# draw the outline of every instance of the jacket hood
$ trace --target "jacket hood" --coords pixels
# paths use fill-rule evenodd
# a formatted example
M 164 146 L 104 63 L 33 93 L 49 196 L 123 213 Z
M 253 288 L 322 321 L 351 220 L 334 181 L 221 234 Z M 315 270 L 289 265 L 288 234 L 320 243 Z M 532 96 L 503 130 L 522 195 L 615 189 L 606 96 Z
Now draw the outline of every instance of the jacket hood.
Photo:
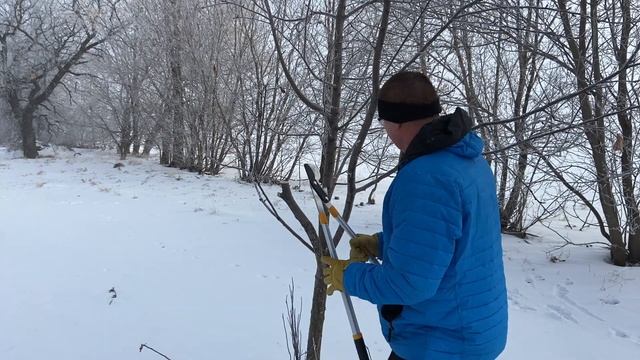
M 445 150 L 461 157 L 468 158 L 475 158 L 482 155 L 484 144 L 483 140 L 474 132 L 469 132 L 465 137 L 455 144 Z
M 473 123 L 467 112 L 460 108 L 456 108 L 455 113 L 442 116 L 432 122 L 424 125 L 412 141 L 403 155 L 400 164 L 400 168 L 418 157 L 436 152 L 445 149 L 459 156 L 470 158 L 478 156 L 482 153 L 483 143 L 481 139 L 474 133 L 470 133 Z

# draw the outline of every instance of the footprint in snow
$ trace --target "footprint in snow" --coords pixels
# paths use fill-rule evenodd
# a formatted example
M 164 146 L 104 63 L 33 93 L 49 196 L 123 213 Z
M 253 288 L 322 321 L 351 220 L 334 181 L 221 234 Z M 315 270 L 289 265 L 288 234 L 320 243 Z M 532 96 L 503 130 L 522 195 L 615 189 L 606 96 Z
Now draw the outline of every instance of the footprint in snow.
M 554 294 L 558 297 L 562 298 L 566 298 L 568 296 L 569 292 L 569 290 L 565 287 L 560 285 L 556 285 L 554 289 Z
M 616 305 L 620 303 L 620 300 L 619 300 L 615 298 L 603 298 L 601 299 L 600 299 L 602 303 L 609 305 Z
M 526 258 L 522 261 L 522 270 L 524 271 L 531 272 L 535 272 L 536 269 L 534 265 Z
M 513 307 L 519 310 L 530 311 L 537 311 L 537 309 L 524 304 L 524 298 L 520 293 L 518 289 L 513 289 L 508 292 L 508 300 L 510 304 L 510 307 Z
M 563 319 L 570 321 L 576 324 L 578 324 L 578 322 L 573 316 L 570 310 L 562 306 L 549 304 L 547 306 L 553 316 L 551 317 L 556 317 L 558 316 Z
M 554 295 L 568 304 L 575 308 L 579 310 L 583 313 L 597 320 L 601 321 L 605 321 L 605 320 L 591 312 L 590 310 L 579 304 L 569 297 L 569 290 L 565 287 L 561 285 L 557 284 L 554 289 Z
M 562 321 L 563 318 L 557 313 L 553 311 L 547 311 L 545 314 L 545 316 L 551 319 L 558 321 Z
M 627 333 L 621 330 L 614 328 L 609 328 L 609 330 L 612 336 L 614 336 L 622 338 L 629 339 L 630 337 Z

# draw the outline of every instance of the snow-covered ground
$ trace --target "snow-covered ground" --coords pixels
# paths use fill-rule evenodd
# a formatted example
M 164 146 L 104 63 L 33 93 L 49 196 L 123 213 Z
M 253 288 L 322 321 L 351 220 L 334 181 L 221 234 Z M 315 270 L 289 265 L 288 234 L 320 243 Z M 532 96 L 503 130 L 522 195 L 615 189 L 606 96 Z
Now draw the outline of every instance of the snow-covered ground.
M 0 360 L 160 359 L 159 355 L 138 348 L 143 342 L 175 360 L 234 359 L 288 359 L 282 320 L 285 299 L 292 277 L 296 283 L 296 297 L 302 297 L 303 317 L 309 309 L 314 269 L 312 255 L 295 241 L 262 207 L 252 186 L 235 182 L 231 173 L 218 177 L 202 176 L 159 166 L 154 160 L 128 159 L 120 170 L 112 167 L 118 160 L 114 154 L 81 150 L 81 157 L 60 149 L 53 158 L 30 160 L 18 159 L 0 148 Z M 568 247 L 550 254 L 549 250 L 558 245 L 557 235 L 543 228 L 533 229 L 542 236 L 527 243 L 512 237 L 504 237 L 505 257 L 510 303 L 510 330 L 508 346 L 501 359 L 637 359 L 640 352 L 640 268 L 620 268 L 605 264 L 608 251 L 592 247 Z M 329 297 L 323 348 L 324 359 L 355 359 L 349 328 L 339 297 Z M 353 299 L 373 360 L 387 359 L 389 349 L 379 332 L 374 305 Z M 379 229 L 381 204 L 356 208 L 351 223 L 358 232 L 373 232 Z M 596 233 L 567 230 L 559 221 L 556 230 L 575 241 L 598 240 Z M 309 214 L 313 215 L 313 201 L 309 192 L 295 194 Z M 291 218 L 285 205 L 276 198 L 277 187 L 267 187 L 284 218 Z M 338 251 L 345 257 L 349 249 L 343 242 Z

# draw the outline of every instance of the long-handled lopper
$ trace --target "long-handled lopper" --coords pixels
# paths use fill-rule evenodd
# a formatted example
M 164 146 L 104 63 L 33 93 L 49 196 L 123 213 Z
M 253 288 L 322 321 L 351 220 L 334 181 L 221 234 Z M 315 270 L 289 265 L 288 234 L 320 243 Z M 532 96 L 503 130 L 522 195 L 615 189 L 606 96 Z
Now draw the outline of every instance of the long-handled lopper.
M 356 236 L 344 221 L 336 209 L 330 204 L 326 193 L 318 182 L 313 167 L 308 164 L 304 164 L 310 183 L 314 193 L 314 198 L 319 216 L 319 220 L 321 227 L 329 253 L 332 258 L 338 258 L 336 249 L 332 237 L 329 226 L 329 219 L 326 215 L 327 207 L 332 216 L 339 220 L 340 225 L 346 230 L 349 235 Z M 341 294 L 342 298 L 351 328 L 355 345 L 359 360 L 369 360 L 369 356 L 367 350 L 362 334 L 359 327 L 351 299 L 345 290 Z
M 305 164 L 304 166 L 311 186 L 316 198 L 320 200 L 328 210 L 331 215 L 339 224 L 351 238 L 356 237 L 356 234 L 341 215 L 335 206 L 331 203 L 328 195 L 318 181 L 316 175 L 319 171 L 313 165 Z M 375 264 L 379 264 L 379 261 L 374 257 L 370 257 L 369 261 Z

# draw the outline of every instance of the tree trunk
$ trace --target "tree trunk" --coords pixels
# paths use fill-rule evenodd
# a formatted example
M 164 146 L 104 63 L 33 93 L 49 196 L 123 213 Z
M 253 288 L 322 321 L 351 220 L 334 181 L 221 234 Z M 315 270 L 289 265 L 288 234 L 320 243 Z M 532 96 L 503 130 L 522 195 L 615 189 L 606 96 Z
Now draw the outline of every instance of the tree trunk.
M 498 196 L 498 203 L 502 212 L 503 207 L 507 204 L 505 202 L 506 196 L 506 191 L 508 180 L 509 165 L 509 161 L 508 157 L 506 153 L 501 153 L 503 154 L 499 154 L 500 164 L 500 178 Z
M 8 59 L 8 51 L 6 37 L 0 37 L 0 98 L 9 100 L 9 88 Z
M 143 157 L 147 157 L 149 156 L 153 146 L 153 142 L 149 139 L 146 139 L 144 143 L 143 149 L 141 155 Z
M 521 214 L 517 214 L 516 212 L 519 208 L 518 204 L 526 199 L 521 199 L 524 185 L 524 178 L 528 162 L 527 163 L 528 157 L 526 151 L 521 149 L 520 150 L 518 158 L 516 175 L 507 202 L 501 214 L 501 223 L 503 230 L 521 232 L 521 224 L 519 224 L 514 219 L 522 218 Z
M 619 215 L 613 191 L 607 158 L 604 133 L 605 125 L 602 118 L 594 122 L 594 111 L 588 95 L 583 92 L 579 96 L 581 114 L 583 121 L 588 122 L 583 125 L 583 129 L 591 148 L 597 179 L 598 194 L 609 230 L 611 246 L 611 259 L 614 264 L 620 266 L 626 266 L 627 255 L 621 229 Z M 567 7 L 567 0 L 558 0 L 558 4 L 565 34 L 575 65 L 574 75 L 576 79 L 577 89 L 583 89 L 588 87 L 586 66 L 587 36 L 586 32 L 587 10 L 587 0 L 580 0 L 580 27 L 577 38 L 572 32 Z M 600 51 L 596 48 L 594 52 Z
M 307 360 L 320 360 L 320 351 L 322 343 L 322 337 L 326 306 L 326 291 L 327 287 L 323 280 L 322 265 L 318 263 L 316 270 L 313 293 L 307 344 Z
M 36 135 L 35 130 L 33 124 L 33 111 L 29 110 L 25 110 L 22 114 L 21 119 L 21 124 L 22 146 L 24 157 L 30 159 L 34 159 L 38 157 L 38 153 L 36 145 Z
M 139 119 L 139 115 L 137 109 L 134 109 L 132 116 L 132 145 L 133 143 L 132 154 L 135 155 L 140 155 L 141 141 L 140 128 Z
M 527 87 L 527 71 L 531 61 L 531 56 L 528 49 L 529 41 L 528 35 L 521 29 L 523 22 L 526 24 L 531 23 L 531 12 L 529 10 L 528 21 L 522 21 L 522 15 L 521 10 L 516 10 L 518 13 L 516 22 L 518 45 L 518 79 L 516 97 L 514 102 L 513 115 L 514 118 L 519 118 L 514 125 L 515 138 L 520 143 L 518 157 L 516 174 L 514 180 L 508 199 L 501 213 L 501 221 L 503 230 L 515 232 L 521 232 L 524 207 L 520 205 L 526 202 L 526 193 L 522 193 L 525 185 L 525 175 L 528 164 L 528 150 L 525 142 L 526 134 L 526 125 L 525 120 L 520 118 L 526 106 L 525 101 Z
M 342 59 L 343 53 L 344 27 L 346 16 L 346 0 L 339 0 L 336 13 L 333 38 L 328 57 L 331 71 L 330 80 L 330 102 L 325 105 L 325 110 L 326 118 L 323 151 L 320 172 L 322 185 L 326 187 L 330 196 L 333 192 L 337 175 L 335 174 L 336 166 L 336 156 L 338 149 L 338 139 L 340 112 L 342 91 L 343 68 Z
M 180 42 L 181 40 L 179 24 L 180 16 L 180 7 L 179 0 L 170 0 L 172 14 L 170 15 L 171 27 L 172 27 L 169 52 L 169 56 L 172 92 L 171 103 L 173 116 L 172 153 L 171 166 L 181 168 L 185 167 L 184 142 L 184 107 L 183 84 L 181 56 L 181 47 Z
M 622 31 L 620 37 L 620 46 L 616 54 L 618 65 L 621 71 L 618 77 L 618 91 L 616 99 L 616 104 L 618 112 L 618 121 L 622 130 L 623 141 L 622 146 L 621 164 L 622 172 L 622 187 L 627 219 L 628 239 L 629 261 L 636 263 L 640 262 L 640 211 L 636 199 L 634 189 L 634 178 L 635 172 L 633 160 L 633 150 L 634 134 L 633 123 L 628 113 L 627 106 L 628 89 L 627 86 L 627 70 L 622 68 L 626 63 L 628 59 L 628 46 L 631 27 L 630 0 L 621 0 L 622 21 Z M 592 15 L 596 10 L 592 4 Z
M 126 108 L 122 117 L 122 122 L 120 138 L 119 145 L 119 150 L 120 160 L 125 160 L 130 151 L 131 139 L 131 107 Z
M 157 135 L 162 131 L 164 131 L 162 125 L 162 121 L 158 120 L 154 126 L 151 130 L 146 136 L 143 147 L 142 156 L 144 157 L 148 157 L 153 147 L 156 143 Z
M 170 165 L 172 159 L 171 148 L 172 142 L 170 128 L 169 119 L 163 119 L 164 124 L 161 128 L 161 149 L 160 164 L 165 165 Z

